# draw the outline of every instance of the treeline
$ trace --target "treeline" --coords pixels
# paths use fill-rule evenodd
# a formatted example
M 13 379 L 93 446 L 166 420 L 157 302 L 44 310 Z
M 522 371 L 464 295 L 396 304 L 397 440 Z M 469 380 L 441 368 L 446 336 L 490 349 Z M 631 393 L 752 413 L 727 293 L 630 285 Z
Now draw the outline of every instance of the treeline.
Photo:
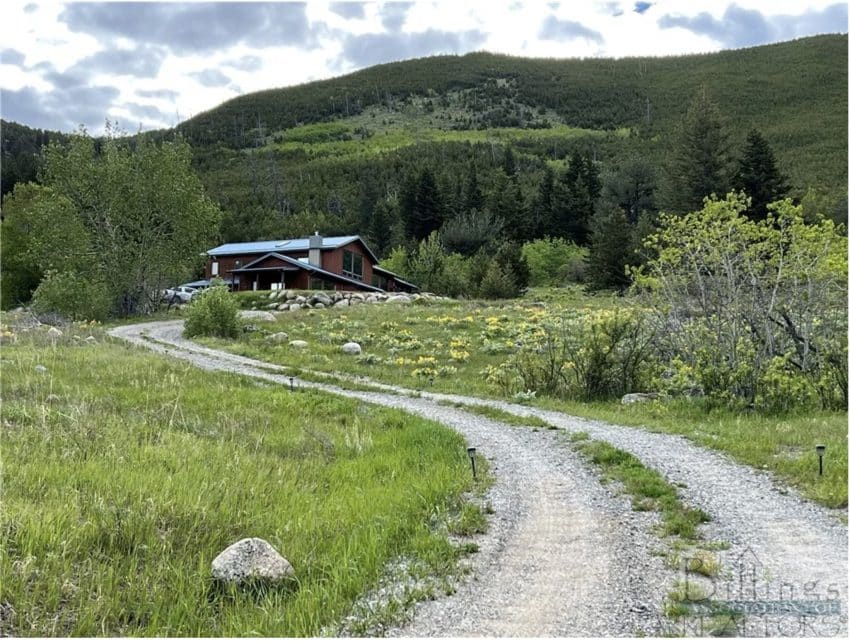
M 63 143 L 68 142 L 68 136 L 59 132 L 31 128 L 12 122 L 0 120 L 0 156 L 2 167 L 0 174 L 1 194 L 4 196 L 10 192 L 17 183 L 25 183 L 36 179 L 41 160 L 41 149 L 52 142 Z

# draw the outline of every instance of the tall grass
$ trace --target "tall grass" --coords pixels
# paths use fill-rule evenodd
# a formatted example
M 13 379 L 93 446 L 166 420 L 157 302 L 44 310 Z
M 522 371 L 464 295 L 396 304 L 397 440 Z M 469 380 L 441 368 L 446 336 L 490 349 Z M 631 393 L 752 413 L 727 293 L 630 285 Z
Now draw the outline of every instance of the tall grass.
M 462 440 L 447 428 L 392 410 L 379 409 L 329 395 L 261 385 L 246 378 L 204 372 L 107 342 L 73 344 L 66 335 L 56 346 L 34 337 L 2 348 L 2 409 L 3 505 L 0 533 L 0 606 L 4 606 L 3 631 L 22 636 L 311 636 L 345 616 L 357 596 L 375 584 L 388 562 L 403 555 L 423 562 L 430 574 L 441 575 L 454 570 L 459 551 L 446 539 L 445 530 L 462 512 L 461 494 L 472 485 Z M 219 588 L 210 577 L 210 561 L 226 546 L 249 535 L 267 539 L 295 566 L 296 584 L 252 593 Z
M 220 341 L 211 343 L 233 352 L 295 368 L 352 374 L 418 389 L 499 398 L 499 388 L 486 381 L 486 370 L 508 360 L 545 315 L 582 310 L 615 309 L 629 306 L 629 300 L 604 294 L 589 296 L 577 288 L 558 289 L 532 289 L 524 299 L 502 302 L 434 302 L 426 306 L 365 305 L 343 309 L 305 310 L 281 314 L 277 322 L 258 325 L 270 331 L 287 331 L 291 338 L 309 341 L 306 351 L 268 343 L 260 333 L 233 342 Z M 774 472 L 809 498 L 830 508 L 847 507 L 847 413 L 812 411 L 775 415 L 713 408 L 701 401 L 684 399 L 624 406 L 617 400 L 593 403 L 547 399 L 537 396 L 534 405 L 601 420 L 682 435 L 757 468 Z M 357 357 L 342 354 L 339 347 L 346 341 L 359 341 L 365 354 Z M 243 306 L 267 306 L 267 294 L 244 294 Z M 815 444 L 827 444 L 824 475 L 818 475 Z M 432 377 L 424 374 L 428 367 L 436 372 Z

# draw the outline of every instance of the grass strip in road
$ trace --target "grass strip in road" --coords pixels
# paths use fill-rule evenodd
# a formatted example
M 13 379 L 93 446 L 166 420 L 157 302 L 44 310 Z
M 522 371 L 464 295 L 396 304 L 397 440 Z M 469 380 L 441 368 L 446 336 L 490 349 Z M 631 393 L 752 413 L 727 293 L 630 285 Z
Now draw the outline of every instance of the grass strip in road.
M 575 433 L 568 437 L 575 449 L 600 469 L 604 481 L 614 480 L 623 485 L 624 492 L 631 496 L 633 509 L 640 511 L 658 511 L 661 519 L 660 529 L 663 535 L 679 537 L 687 542 L 697 542 L 700 538 L 699 525 L 710 520 L 710 516 L 702 510 L 690 507 L 682 502 L 675 486 L 667 481 L 661 474 L 647 467 L 632 454 L 616 448 L 604 441 L 590 440 L 587 433 Z
M 463 439 L 448 428 L 398 411 L 378 408 L 327 394 L 265 387 L 246 377 L 207 372 L 114 342 L 71 342 L 73 330 L 52 342 L 44 329 L 36 329 L 2 349 L 3 512 L 0 518 L 0 631 L 21 636 L 312 636 L 346 616 L 358 596 L 378 583 L 387 564 L 403 556 L 421 563 L 420 569 L 437 578 L 453 574 L 465 549 L 447 538 L 459 519 L 463 528 L 475 528 L 475 511 L 465 511 L 467 493 L 481 483 L 472 479 Z M 249 535 L 266 539 L 294 564 L 298 583 L 258 593 L 220 592 L 210 576 L 210 561 L 226 546 Z
M 441 405 L 454 407 L 470 413 L 488 418 L 495 421 L 514 426 L 527 427 L 549 427 L 549 424 L 536 416 L 522 416 L 515 414 L 493 407 L 487 405 L 465 404 L 466 403 L 437 401 Z

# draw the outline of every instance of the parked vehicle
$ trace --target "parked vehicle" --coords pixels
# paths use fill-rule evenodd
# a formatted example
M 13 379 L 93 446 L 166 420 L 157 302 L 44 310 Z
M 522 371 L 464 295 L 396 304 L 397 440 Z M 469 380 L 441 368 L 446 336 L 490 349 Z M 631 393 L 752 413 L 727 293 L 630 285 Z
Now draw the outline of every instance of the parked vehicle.
M 166 289 L 163 294 L 163 299 L 173 304 L 176 303 L 188 303 L 199 291 L 199 289 L 183 285 L 170 289 Z

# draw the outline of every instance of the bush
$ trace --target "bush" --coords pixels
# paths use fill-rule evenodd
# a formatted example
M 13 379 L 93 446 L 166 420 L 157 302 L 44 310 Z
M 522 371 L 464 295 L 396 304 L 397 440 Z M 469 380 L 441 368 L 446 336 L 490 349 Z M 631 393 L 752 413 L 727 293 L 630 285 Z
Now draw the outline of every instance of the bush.
M 487 299 L 506 299 L 518 297 L 521 291 L 512 275 L 506 268 L 502 266 L 495 260 L 492 260 L 480 284 L 479 293 L 480 297 Z
M 102 321 L 108 317 L 112 305 L 104 283 L 85 278 L 74 272 L 59 272 L 51 270 L 47 272 L 34 292 L 31 307 L 37 315 L 56 314 L 75 320 L 95 320 Z
M 619 397 L 626 393 L 642 390 L 657 370 L 657 364 L 653 347 L 653 335 L 642 314 L 631 310 L 601 311 L 562 318 L 559 325 L 547 326 L 539 342 L 525 345 L 509 362 L 487 373 L 488 380 L 498 385 L 509 395 L 523 390 L 568 399 L 594 400 Z
M 237 301 L 224 284 L 217 284 L 194 297 L 188 308 L 184 334 L 188 337 L 204 335 L 231 338 L 237 337 L 240 333 L 239 310 Z
M 529 267 L 529 286 L 559 286 L 565 282 L 581 283 L 584 279 L 584 269 L 586 250 L 579 247 L 572 242 L 559 238 L 548 238 L 525 242 L 522 248 L 522 255 Z

